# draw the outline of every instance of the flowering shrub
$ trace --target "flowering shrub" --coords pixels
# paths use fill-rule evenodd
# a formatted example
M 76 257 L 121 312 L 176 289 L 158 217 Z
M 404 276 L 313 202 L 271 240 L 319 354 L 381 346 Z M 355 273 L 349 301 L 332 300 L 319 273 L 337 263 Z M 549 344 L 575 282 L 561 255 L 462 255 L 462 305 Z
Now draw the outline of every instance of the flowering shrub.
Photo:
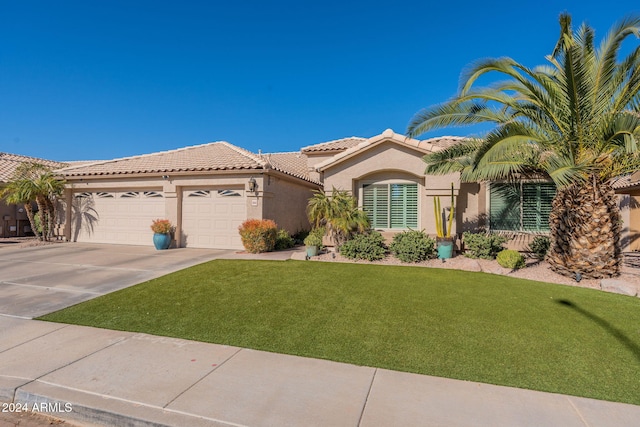
M 152 221 L 151 229 L 154 233 L 163 234 L 168 234 L 172 231 L 173 227 L 171 223 L 168 219 L 156 219 Z
M 239 231 L 243 245 L 248 253 L 258 253 L 272 251 L 274 248 L 277 240 L 278 230 L 276 223 L 272 220 L 249 219 L 243 222 L 239 227 Z

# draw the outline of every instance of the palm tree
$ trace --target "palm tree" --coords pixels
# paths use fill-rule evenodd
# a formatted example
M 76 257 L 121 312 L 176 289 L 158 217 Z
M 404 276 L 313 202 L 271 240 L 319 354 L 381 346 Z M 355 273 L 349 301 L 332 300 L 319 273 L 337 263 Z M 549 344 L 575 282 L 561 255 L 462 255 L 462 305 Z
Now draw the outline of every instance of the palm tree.
M 41 241 L 41 236 L 36 225 L 32 203 L 32 195 L 29 188 L 28 182 L 21 180 L 12 180 L 0 192 L 0 198 L 3 198 L 7 204 L 23 205 L 29 221 L 31 229 L 34 233 L 37 239 Z
M 52 235 L 55 223 L 56 207 L 57 199 L 62 193 L 64 189 L 64 182 L 52 173 L 51 169 L 44 165 L 36 163 L 27 162 L 20 165 L 16 170 L 12 179 L 0 194 L 8 203 L 13 204 L 23 203 L 32 229 L 38 240 L 49 240 Z M 42 234 L 37 228 L 31 202 L 36 202 L 38 209 L 39 223 L 42 230 Z
M 611 179 L 640 169 L 638 141 L 640 134 L 640 46 L 634 47 L 627 56 L 619 60 L 622 43 L 632 35 L 640 37 L 640 17 L 629 17 L 614 26 L 598 46 L 594 46 L 594 29 L 584 24 L 576 31 L 571 30 L 571 16 L 563 13 L 560 17 L 560 36 L 552 54 L 546 57 L 550 64 L 531 69 L 509 58 L 490 59 L 477 62 L 463 74 L 460 93 L 450 101 L 419 112 L 411 121 L 408 132 L 411 137 L 436 128 L 484 123 L 491 123 L 496 126 L 484 136 L 427 156 L 427 173 L 442 174 L 456 171 L 461 173 L 461 179 L 466 182 L 511 179 L 535 176 L 552 180 L 557 188 L 550 219 L 551 249 L 547 259 L 554 270 L 569 277 L 579 271 L 583 277 L 596 278 L 619 275 L 621 256 L 620 242 L 621 224 L 617 199 L 611 186 Z M 508 78 L 485 87 L 475 87 L 479 78 L 491 72 L 496 72 Z
M 313 197 L 308 201 L 307 212 L 310 221 L 314 227 L 326 227 L 329 235 L 335 239 L 338 244 L 340 244 L 350 237 L 354 232 L 363 232 L 369 229 L 370 225 L 369 219 L 365 212 L 358 208 L 356 198 L 352 196 L 345 191 L 333 188 L 330 197 L 322 190 L 314 191 Z

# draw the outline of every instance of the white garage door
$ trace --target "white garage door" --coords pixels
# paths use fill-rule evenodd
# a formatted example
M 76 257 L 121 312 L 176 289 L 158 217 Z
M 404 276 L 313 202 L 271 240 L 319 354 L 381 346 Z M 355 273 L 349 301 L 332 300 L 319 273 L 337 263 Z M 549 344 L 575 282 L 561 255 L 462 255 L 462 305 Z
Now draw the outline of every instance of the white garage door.
M 243 249 L 242 243 L 237 229 L 246 218 L 246 201 L 244 190 L 240 189 L 212 189 L 184 190 L 183 195 L 182 223 L 183 239 L 183 245 L 187 247 L 230 249 Z
M 152 220 L 165 217 L 165 200 L 161 191 L 141 191 L 112 192 L 106 191 L 76 193 L 74 199 L 74 209 L 72 215 L 72 239 L 81 242 L 108 243 L 139 245 L 153 245 L 153 233 L 150 228 Z

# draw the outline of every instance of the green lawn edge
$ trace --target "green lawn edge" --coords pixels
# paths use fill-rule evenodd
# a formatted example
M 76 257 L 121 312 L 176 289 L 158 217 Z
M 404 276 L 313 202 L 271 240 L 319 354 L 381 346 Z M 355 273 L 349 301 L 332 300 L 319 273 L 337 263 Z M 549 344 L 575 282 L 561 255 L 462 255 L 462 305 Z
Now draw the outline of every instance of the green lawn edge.
M 550 284 L 483 273 L 419 267 L 291 261 L 214 260 L 112 293 L 39 318 L 42 320 L 180 338 L 422 374 L 573 395 L 640 405 L 640 299 L 583 288 Z

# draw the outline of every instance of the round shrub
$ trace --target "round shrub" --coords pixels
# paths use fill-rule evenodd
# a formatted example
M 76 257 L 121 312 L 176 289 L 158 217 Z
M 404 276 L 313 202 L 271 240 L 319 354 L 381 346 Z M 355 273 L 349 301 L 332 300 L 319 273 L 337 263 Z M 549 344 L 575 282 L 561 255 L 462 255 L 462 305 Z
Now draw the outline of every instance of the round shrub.
M 293 238 L 286 230 L 282 229 L 278 231 L 274 249 L 277 250 L 283 250 L 292 248 L 296 244 Z
M 478 258 L 491 260 L 496 258 L 497 254 L 504 249 L 502 245 L 507 241 L 506 237 L 500 235 L 483 233 L 473 233 L 465 232 L 463 235 L 463 240 L 465 249 L 464 256 L 470 258 Z
M 239 231 L 243 245 L 248 253 L 258 253 L 272 251 L 275 247 L 278 231 L 276 223 L 272 220 L 264 219 L 265 220 L 254 219 L 250 219 L 243 222 L 239 227 Z
M 498 253 L 497 257 L 496 259 L 500 266 L 514 270 L 522 268 L 525 266 L 525 260 L 522 254 L 515 250 L 506 249 Z
M 529 245 L 529 251 L 533 253 L 535 257 L 539 260 L 544 260 L 548 251 L 550 247 L 550 241 L 549 237 L 545 236 L 536 236 L 533 240 Z
M 412 263 L 423 261 L 435 257 L 436 253 L 435 248 L 435 241 L 428 236 L 424 231 L 417 231 L 413 230 L 400 233 L 395 235 L 389 249 L 401 262 Z
M 340 248 L 340 253 L 344 256 L 351 259 L 359 259 L 371 261 L 379 260 L 384 258 L 386 251 L 384 244 L 384 237 L 379 232 L 373 231 L 368 234 L 357 234 L 350 240 L 344 243 Z

